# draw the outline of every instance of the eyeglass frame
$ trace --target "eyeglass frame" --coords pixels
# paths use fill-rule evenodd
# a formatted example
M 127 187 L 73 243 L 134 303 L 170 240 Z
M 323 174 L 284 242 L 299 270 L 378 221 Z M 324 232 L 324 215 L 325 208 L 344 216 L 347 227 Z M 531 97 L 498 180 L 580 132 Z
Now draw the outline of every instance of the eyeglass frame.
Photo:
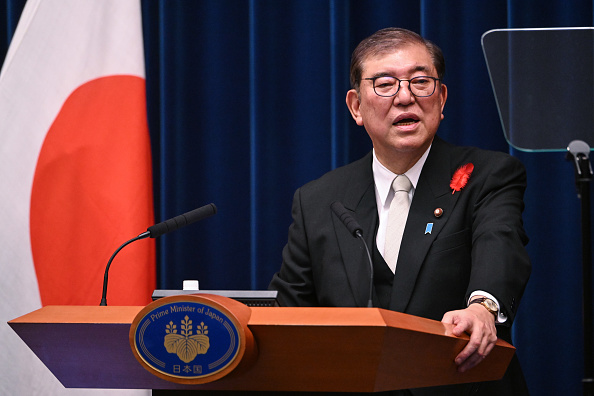
M 401 84 L 403 81 L 408 83 L 409 90 L 413 96 L 423 98 L 432 96 L 435 92 L 436 87 L 438 81 L 441 82 L 440 78 L 429 76 L 416 76 L 410 79 L 399 79 L 399 78 L 387 75 L 380 75 L 374 77 L 368 78 L 364 78 L 361 80 L 368 80 L 372 81 L 373 88 L 374 92 L 377 96 L 384 97 L 392 97 L 398 94 L 401 88 Z M 410 82 L 418 78 L 428 78 L 434 80 L 434 87 L 432 92 L 428 95 L 417 95 L 413 93 L 410 87 Z M 385 77 L 395 78 L 398 82 L 398 88 L 394 94 L 390 95 L 382 95 L 378 94 L 376 90 L 375 81 L 380 78 L 384 78 Z

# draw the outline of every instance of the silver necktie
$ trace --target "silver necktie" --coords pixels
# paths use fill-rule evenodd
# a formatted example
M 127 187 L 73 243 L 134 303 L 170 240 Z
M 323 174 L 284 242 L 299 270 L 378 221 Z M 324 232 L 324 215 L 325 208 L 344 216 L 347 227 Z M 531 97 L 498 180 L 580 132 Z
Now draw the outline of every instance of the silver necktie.
M 394 274 L 397 262 L 402 238 L 408 215 L 409 207 L 409 192 L 412 187 L 410 180 L 404 175 L 397 175 L 392 184 L 392 188 L 394 191 L 394 197 L 391 202 L 388 217 L 384 253 L 384 259 Z

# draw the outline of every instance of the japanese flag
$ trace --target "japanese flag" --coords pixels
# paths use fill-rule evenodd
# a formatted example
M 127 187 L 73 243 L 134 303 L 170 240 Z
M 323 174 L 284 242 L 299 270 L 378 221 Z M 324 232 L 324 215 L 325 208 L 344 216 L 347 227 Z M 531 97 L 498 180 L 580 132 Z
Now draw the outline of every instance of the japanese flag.
M 66 390 L 8 326 L 6 322 L 46 305 L 98 305 L 101 299 L 103 275 L 108 259 L 119 245 L 146 230 L 153 222 L 151 156 L 146 114 L 145 81 L 140 0 L 28 0 L 0 72 L 0 315 L 0 357 L 0 395 L 79 394 L 81 390 Z M 155 240 L 145 239 L 126 247 L 115 259 L 109 274 L 108 305 L 146 305 L 155 286 Z

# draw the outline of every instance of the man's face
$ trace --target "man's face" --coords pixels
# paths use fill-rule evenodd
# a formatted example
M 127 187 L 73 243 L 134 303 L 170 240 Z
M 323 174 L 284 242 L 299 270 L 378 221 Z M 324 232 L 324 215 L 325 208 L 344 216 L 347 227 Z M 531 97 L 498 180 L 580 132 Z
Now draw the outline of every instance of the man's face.
M 347 93 L 347 104 L 353 117 L 358 125 L 364 126 L 371 139 L 378 158 L 383 164 L 394 171 L 390 165 L 394 158 L 407 158 L 411 166 L 420 158 L 430 145 L 443 118 L 442 112 L 447 98 L 447 87 L 438 81 L 434 94 L 428 97 L 415 97 L 411 93 L 407 82 L 402 82 L 399 92 L 394 97 L 379 97 L 374 91 L 372 81 L 364 79 L 385 75 L 407 80 L 417 76 L 425 76 L 438 77 L 430 55 L 425 46 L 418 44 L 410 44 L 392 52 L 365 59 L 363 63 L 362 78 L 359 95 L 353 89 Z

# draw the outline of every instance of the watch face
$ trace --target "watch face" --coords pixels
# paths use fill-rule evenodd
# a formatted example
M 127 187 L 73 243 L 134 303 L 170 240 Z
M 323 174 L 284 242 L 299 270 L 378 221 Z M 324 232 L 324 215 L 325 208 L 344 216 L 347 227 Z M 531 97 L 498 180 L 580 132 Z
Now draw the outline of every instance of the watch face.
M 489 299 L 485 299 L 483 302 L 484 305 L 490 310 L 494 312 L 497 312 L 498 310 L 496 305 L 493 301 Z

